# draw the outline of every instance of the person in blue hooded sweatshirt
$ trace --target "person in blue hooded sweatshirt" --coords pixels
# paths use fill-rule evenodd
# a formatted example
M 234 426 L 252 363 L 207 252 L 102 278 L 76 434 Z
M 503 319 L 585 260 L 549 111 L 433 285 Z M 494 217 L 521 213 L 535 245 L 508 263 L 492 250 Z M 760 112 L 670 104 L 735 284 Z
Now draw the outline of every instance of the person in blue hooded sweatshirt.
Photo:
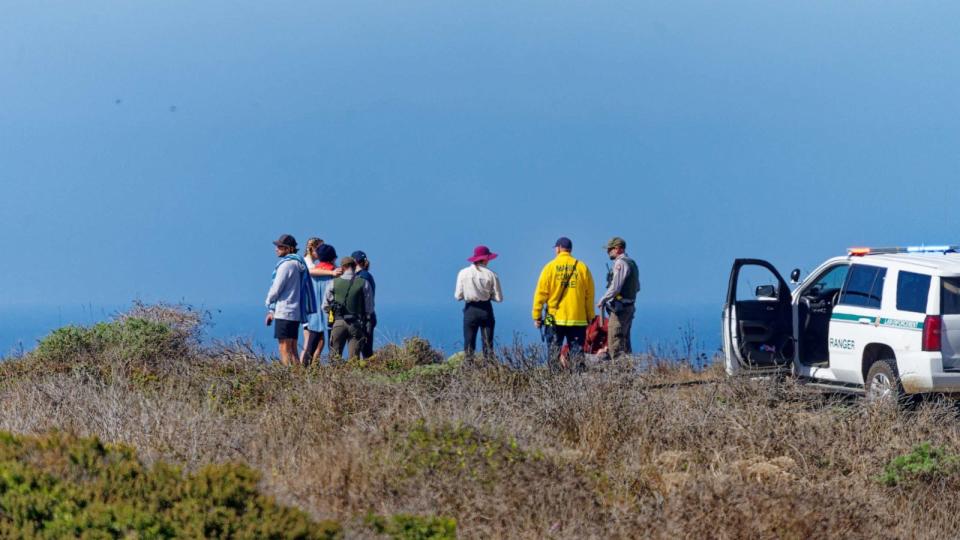
M 274 270 L 272 284 L 267 294 L 266 303 L 268 310 L 265 321 L 266 325 L 274 324 L 274 335 L 279 344 L 280 360 L 283 365 L 299 365 L 298 350 L 298 340 L 301 324 L 307 321 L 310 314 L 317 312 L 317 306 L 313 285 L 306 262 L 297 252 L 297 244 L 295 238 L 287 233 L 274 242 L 275 252 L 280 259 Z

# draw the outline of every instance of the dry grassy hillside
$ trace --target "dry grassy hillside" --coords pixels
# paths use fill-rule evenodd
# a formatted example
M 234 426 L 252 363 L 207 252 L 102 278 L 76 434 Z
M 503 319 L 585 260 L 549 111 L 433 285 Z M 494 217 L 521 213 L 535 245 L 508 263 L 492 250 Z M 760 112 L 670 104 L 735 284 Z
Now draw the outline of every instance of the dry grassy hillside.
M 420 364 L 438 359 L 422 341 L 385 349 L 369 363 L 295 371 L 281 368 L 238 347 L 200 348 L 195 339 L 196 316 L 175 309 L 137 307 L 128 317 L 100 328 L 63 330 L 47 338 L 34 354 L 0 364 L 0 428 L 19 434 L 40 434 L 55 430 L 131 445 L 147 464 L 162 460 L 195 471 L 210 463 L 240 462 L 261 473 L 260 490 L 283 504 L 301 509 L 314 519 L 340 522 L 346 537 L 376 537 L 370 514 L 453 518 L 461 538 L 699 538 L 960 537 L 960 422 L 953 404 L 926 403 L 908 410 L 867 404 L 809 390 L 791 381 L 726 380 L 718 368 L 696 373 L 667 359 L 640 358 L 575 375 L 540 368 L 532 351 L 513 350 L 497 365 Z

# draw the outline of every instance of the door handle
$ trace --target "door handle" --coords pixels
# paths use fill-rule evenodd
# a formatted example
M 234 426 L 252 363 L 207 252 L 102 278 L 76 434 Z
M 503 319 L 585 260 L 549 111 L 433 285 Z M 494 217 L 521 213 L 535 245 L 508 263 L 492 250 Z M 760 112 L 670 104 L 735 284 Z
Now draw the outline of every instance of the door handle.
M 869 318 L 864 318 L 862 317 L 858 319 L 858 322 L 861 324 L 871 324 L 874 322 Z

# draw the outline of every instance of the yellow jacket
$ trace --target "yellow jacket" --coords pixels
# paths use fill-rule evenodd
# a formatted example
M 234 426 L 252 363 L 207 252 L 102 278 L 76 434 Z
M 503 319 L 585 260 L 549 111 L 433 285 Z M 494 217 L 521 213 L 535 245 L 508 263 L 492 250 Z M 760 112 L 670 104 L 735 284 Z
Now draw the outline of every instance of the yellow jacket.
M 561 252 L 554 260 L 545 265 L 540 275 L 534 295 L 532 315 L 534 320 L 542 319 L 542 306 L 547 303 L 549 315 L 553 315 L 558 326 L 587 326 L 594 317 L 594 284 L 592 276 L 586 264 L 576 260 L 569 252 Z M 569 284 L 561 302 L 560 298 L 564 281 L 569 280 Z

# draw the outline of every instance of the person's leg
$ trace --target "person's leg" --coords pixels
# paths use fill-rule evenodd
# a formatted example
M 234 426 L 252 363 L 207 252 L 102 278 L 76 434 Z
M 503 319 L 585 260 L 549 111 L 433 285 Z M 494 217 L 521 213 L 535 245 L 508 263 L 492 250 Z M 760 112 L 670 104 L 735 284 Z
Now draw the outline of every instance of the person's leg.
M 299 365 L 297 350 L 298 339 L 294 338 L 292 339 L 283 339 L 279 341 L 280 354 L 281 358 L 281 363 L 286 366 L 294 366 Z
M 474 308 L 468 305 L 464 307 L 463 318 L 464 346 L 464 350 L 466 357 L 470 358 L 474 355 L 475 351 L 477 333 L 479 327 L 477 323 L 477 315 Z
M 286 353 L 286 346 L 285 342 L 289 340 L 281 339 L 276 340 L 278 344 L 278 348 L 279 362 L 283 365 L 288 367 L 288 359 Z
M 278 346 L 280 357 L 280 362 L 284 365 L 298 365 L 298 355 L 297 344 L 299 332 L 301 331 L 301 322 L 282 319 L 274 319 L 273 323 L 274 327 L 274 335 L 278 342 Z
M 375 329 L 377 325 L 377 322 L 375 314 L 371 318 L 368 328 L 368 330 L 365 334 L 365 339 L 362 354 L 364 358 L 369 358 L 373 356 L 374 340 Z
M 586 337 L 587 326 L 573 326 L 568 328 L 567 338 L 570 348 L 570 365 L 579 371 L 585 369 L 583 347 Z
M 623 335 L 623 326 L 621 316 L 616 312 L 611 312 L 608 321 L 608 353 L 611 359 L 615 359 L 625 352 L 626 344 Z
M 308 330 L 304 348 L 300 358 L 300 361 L 303 366 L 309 366 L 312 361 L 317 357 L 317 352 L 318 346 L 322 343 L 323 337 L 322 332 L 317 332 Z
M 564 367 L 561 356 L 562 336 L 560 333 L 560 327 L 553 325 L 545 328 L 544 335 L 547 345 L 547 350 L 549 367 L 553 370 Z
M 348 342 L 349 348 L 349 360 L 359 359 L 364 345 L 365 335 L 365 330 L 360 324 L 352 324 L 348 326 L 349 330 L 349 338 Z
M 493 344 L 493 331 L 495 323 L 493 312 L 492 304 L 488 302 L 482 306 L 481 315 L 478 322 L 481 338 L 484 356 L 489 359 L 493 359 L 495 355 Z
M 317 345 L 312 357 L 312 361 L 319 364 L 321 360 L 321 355 L 325 345 L 326 339 L 326 332 L 322 330 L 320 332 L 316 332 L 317 340 Z
M 331 331 L 330 338 L 330 355 L 331 363 L 337 363 L 343 360 L 342 356 L 344 348 L 349 338 L 349 329 L 345 322 L 341 321 L 336 321 Z
M 300 363 L 304 365 L 304 362 L 307 357 L 306 352 L 306 348 L 309 342 L 310 331 L 307 324 L 302 325 L 302 337 L 304 345 L 304 349 L 300 351 L 299 358 Z
M 495 359 L 494 339 L 495 319 L 491 316 L 484 326 L 481 329 L 481 336 L 484 356 L 490 359 Z
M 621 317 L 621 322 L 624 345 L 624 353 L 630 355 L 633 353 L 631 336 L 633 319 L 635 314 L 635 306 L 630 305 Z
M 558 326 L 554 326 L 555 337 L 555 345 L 557 357 L 560 365 L 563 369 L 567 369 L 569 367 L 568 358 L 568 354 L 564 354 L 563 347 L 564 343 L 568 344 L 568 350 L 570 345 L 569 336 L 569 327 L 556 325 Z

